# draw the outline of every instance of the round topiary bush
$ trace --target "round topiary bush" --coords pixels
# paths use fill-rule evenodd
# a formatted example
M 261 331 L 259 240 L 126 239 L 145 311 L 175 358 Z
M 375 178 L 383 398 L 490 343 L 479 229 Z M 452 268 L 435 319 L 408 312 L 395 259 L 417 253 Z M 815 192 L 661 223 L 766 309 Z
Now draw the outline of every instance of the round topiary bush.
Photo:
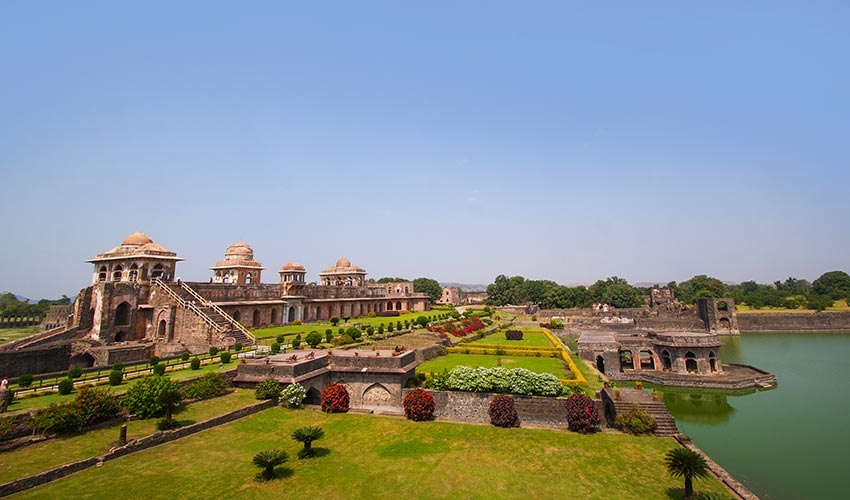
M 592 399 L 585 395 L 579 394 L 574 394 L 565 400 L 565 405 L 567 416 L 569 429 L 573 431 L 587 434 L 598 431 L 601 422 L 601 418 Z
M 423 421 L 434 419 L 435 403 L 434 398 L 429 392 L 422 389 L 412 389 L 405 397 L 403 401 L 403 405 L 406 417 L 411 420 L 416 421 Z
M 156 375 L 162 376 L 164 375 L 166 370 L 166 366 L 164 362 L 160 362 L 153 366 L 153 373 Z
M 306 341 L 310 346 L 311 348 L 315 348 L 322 342 L 323 336 L 319 332 L 315 331 L 311 331 L 306 337 Z
M 22 374 L 18 379 L 18 386 L 22 388 L 25 388 L 30 386 L 34 380 L 34 379 L 33 375 L 29 374 Z
M 226 351 L 221 353 L 220 358 L 221 363 L 225 364 L 230 363 L 232 357 L 232 353 Z
M 114 386 L 120 385 L 123 380 L 123 372 L 120 370 L 116 370 L 112 369 L 109 374 L 109 385 Z
M 217 347 L 213 346 L 211 346 L 208 351 L 210 356 L 214 356 L 218 353 L 219 349 Z
M 274 378 L 268 378 L 257 384 L 255 388 L 255 395 L 256 399 L 260 400 L 275 399 L 279 397 L 281 393 L 281 388 L 279 383 Z
M 200 369 L 200 364 L 201 366 L 200 359 L 197 357 L 193 357 L 190 362 L 190 367 L 192 370 L 196 370 Z
M 118 370 L 123 371 L 124 367 L 124 364 L 120 362 L 116 362 L 112 367 L 112 370 Z
M 273 342 L 270 346 L 270 353 L 272 354 L 276 354 L 280 353 L 281 349 L 281 344 L 277 342 Z
M 188 361 L 190 357 L 190 353 L 187 351 L 188 352 L 183 352 L 181 355 L 181 360 L 184 361 Z
M 73 389 L 73 381 L 69 378 L 64 378 L 59 381 L 58 386 L 58 390 L 59 394 L 64 395 L 70 394 Z
M 497 395 L 491 402 L 488 411 L 491 423 L 496 426 L 505 428 L 512 427 L 519 427 L 520 421 L 515 408 L 514 397 L 506 395 Z
M 276 337 L 275 340 L 278 344 L 283 344 L 285 339 L 285 336 L 281 334 Z
M 237 352 L 241 352 L 243 350 L 244 346 L 242 343 L 235 343 L 233 347 L 233 351 L 239 353 Z
M 625 432 L 632 434 L 648 434 L 653 432 L 656 426 L 656 419 L 645 410 L 641 409 L 639 405 L 633 404 L 631 408 L 617 415 L 614 423 Z
M 321 410 L 328 413 L 334 413 L 347 412 L 349 409 L 350 400 L 349 395 L 345 387 L 340 384 L 331 384 L 324 389 L 321 396 Z
M 159 357 L 155 356 L 151 356 L 149 359 L 149 364 L 150 366 L 154 366 L 159 363 L 160 360 Z
M 76 379 L 81 377 L 83 373 L 82 369 L 78 367 L 74 367 L 69 370 L 68 374 L 68 378 L 71 379 Z

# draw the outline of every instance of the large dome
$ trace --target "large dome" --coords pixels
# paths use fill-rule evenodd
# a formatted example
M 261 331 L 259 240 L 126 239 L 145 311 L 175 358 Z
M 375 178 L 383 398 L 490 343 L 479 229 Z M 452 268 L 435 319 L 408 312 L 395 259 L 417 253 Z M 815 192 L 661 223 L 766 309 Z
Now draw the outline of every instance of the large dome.
M 139 246 L 154 242 L 152 240 L 152 239 L 145 234 L 141 232 L 134 232 L 126 237 L 123 241 L 121 245 L 130 246 Z
M 249 260 L 253 259 L 253 249 L 244 242 L 238 242 L 226 248 L 225 257 L 229 257 L 246 258 Z
M 348 258 L 342 257 L 336 263 L 336 267 L 340 268 L 341 267 L 351 267 L 351 263 Z

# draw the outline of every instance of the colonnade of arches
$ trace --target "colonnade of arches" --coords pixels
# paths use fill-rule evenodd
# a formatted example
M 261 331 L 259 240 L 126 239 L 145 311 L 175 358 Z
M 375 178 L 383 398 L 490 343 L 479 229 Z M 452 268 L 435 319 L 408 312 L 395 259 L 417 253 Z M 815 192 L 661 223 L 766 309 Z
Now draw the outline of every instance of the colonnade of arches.
M 661 366 L 660 370 L 667 371 L 673 371 L 675 358 L 668 349 L 663 349 L 658 357 L 652 349 L 644 348 L 639 349 L 637 359 L 635 356 L 632 349 L 620 349 L 619 353 L 620 367 L 620 371 L 629 370 L 658 370 L 656 363 L 656 359 L 660 358 Z M 692 351 L 688 350 L 683 355 L 685 371 L 689 373 L 699 373 L 699 363 L 696 354 Z M 709 372 L 714 373 L 718 371 L 718 365 L 717 356 L 714 350 L 710 350 L 707 357 Z M 601 356 L 597 356 L 597 367 L 603 366 L 600 370 L 604 372 L 604 361 Z

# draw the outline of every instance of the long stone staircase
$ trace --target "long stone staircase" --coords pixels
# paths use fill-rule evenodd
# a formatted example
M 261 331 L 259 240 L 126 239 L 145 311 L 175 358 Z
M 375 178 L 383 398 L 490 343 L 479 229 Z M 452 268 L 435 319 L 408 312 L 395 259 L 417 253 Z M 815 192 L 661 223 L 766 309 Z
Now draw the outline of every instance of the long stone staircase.
M 182 307 L 193 312 L 197 316 L 211 326 L 222 338 L 231 337 L 238 343 L 245 345 L 252 345 L 256 343 L 256 338 L 242 325 L 220 308 L 203 297 L 185 283 L 166 283 L 157 279 L 152 281 L 156 287 L 169 295 Z
M 646 391 L 637 389 L 621 389 L 621 399 L 617 400 L 613 389 L 609 388 L 601 391 L 601 396 L 603 400 L 603 404 L 608 408 L 613 408 L 613 415 L 606 415 L 613 421 L 620 412 L 624 412 L 629 410 L 636 404 L 656 419 L 656 428 L 654 434 L 660 436 L 673 436 L 679 434 L 675 419 L 669 412 L 665 404 L 660 401 L 654 401 L 650 395 Z

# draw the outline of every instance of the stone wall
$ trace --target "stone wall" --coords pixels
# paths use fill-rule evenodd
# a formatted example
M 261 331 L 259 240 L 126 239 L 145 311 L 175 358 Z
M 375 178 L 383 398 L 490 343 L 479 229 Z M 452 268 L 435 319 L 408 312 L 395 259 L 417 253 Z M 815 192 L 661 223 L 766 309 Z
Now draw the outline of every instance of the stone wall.
M 741 331 L 746 332 L 787 331 L 850 331 L 850 312 L 813 312 L 811 313 L 754 313 L 737 315 L 738 325 Z
M 490 402 L 497 394 L 448 391 L 429 391 L 435 398 L 435 417 L 448 420 L 464 422 L 485 423 L 490 424 L 489 409 Z M 568 427 L 564 398 L 551 398 L 514 395 L 515 406 L 522 425 L 526 424 L 559 427 Z M 602 401 L 595 401 L 601 415 L 602 409 Z M 403 389 L 403 396 L 412 389 Z
M 0 376 L 15 377 L 24 374 L 35 374 L 58 371 L 67 371 L 70 367 L 71 343 L 57 346 L 0 352 Z

